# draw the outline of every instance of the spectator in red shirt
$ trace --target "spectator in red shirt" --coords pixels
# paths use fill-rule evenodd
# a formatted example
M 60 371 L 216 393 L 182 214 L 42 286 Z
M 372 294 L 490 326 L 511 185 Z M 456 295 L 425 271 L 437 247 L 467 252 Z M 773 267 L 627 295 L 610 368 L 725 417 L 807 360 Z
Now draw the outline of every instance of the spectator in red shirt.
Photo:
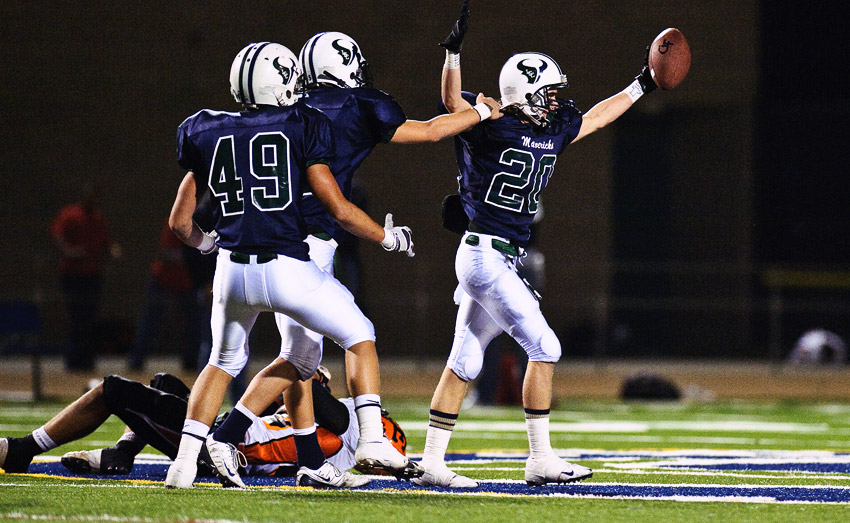
M 81 200 L 68 205 L 61 209 L 50 228 L 50 233 L 60 253 L 59 271 L 70 323 L 70 346 L 65 358 L 65 365 L 68 370 L 88 370 L 94 367 L 94 342 L 95 326 L 101 294 L 105 261 L 110 257 L 117 258 L 121 256 L 121 247 L 110 239 L 106 220 L 100 210 L 97 191 L 91 186 L 85 186 Z

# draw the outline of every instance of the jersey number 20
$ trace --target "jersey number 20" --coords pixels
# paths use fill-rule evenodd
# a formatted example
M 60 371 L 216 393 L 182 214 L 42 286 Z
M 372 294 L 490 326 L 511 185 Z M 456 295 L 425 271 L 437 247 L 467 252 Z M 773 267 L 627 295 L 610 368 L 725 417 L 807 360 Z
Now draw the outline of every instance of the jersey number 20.
M 250 141 L 249 148 L 251 175 L 258 180 L 258 186 L 251 187 L 251 202 L 260 211 L 276 211 L 285 209 L 292 201 L 292 193 L 290 179 L 289 139 L 280 132 L 257 133 Z M 244 213 L 243 181 L 242 176 L 237 172 L 234 136 L 230 135 L 219 138 L 213 155 L 208 184 L 213 193 L 220 201 L 224 216 Z
M 523 204 L 527 200 L 526 209 L 529 214 L 537 214 L 540 192 L 548 181 L 547 176 L 551 175 L 557 157 L 553 155 L 543 155 L 535 169 L 535 158 L 530 152 L 512 148 L 502 152 L 500 159 L 501 164 L 510 166 L 518 164 L 522 168 L 519 173 L 498 172 L 493 178 L 485 198 L 486 202 L 498 207 L 519 213 L 522 212 Z

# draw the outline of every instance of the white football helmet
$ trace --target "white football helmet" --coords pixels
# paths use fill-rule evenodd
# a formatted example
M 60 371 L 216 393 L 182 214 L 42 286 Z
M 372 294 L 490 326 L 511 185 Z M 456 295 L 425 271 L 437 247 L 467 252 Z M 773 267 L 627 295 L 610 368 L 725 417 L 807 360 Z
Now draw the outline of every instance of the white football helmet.
M 231 93 L 237 102 L 252 107 L 259 105 L 286 106 L 292 104 L 297 100 L 296 89 L 301 73 L 296 56 L 286 47 L 276 43 L 261 42 L 250 44 L 241 50 L 232 63 L 230 74 Z
M 302 48 L 299 55 L 299 61 L 304 74 L 305 87 L 309 88 L 324 84 L 347 88 L 366 86 L 371 88 L 372 84 L 371 72 L 368 64 L 363 56 L 359 46 L 352 38 L 341 32 L 323 32 L 315 35 L 308 40 Z
M 501 103 L 504 108 L 515 106 L 534 124 L 541 127 L 547 126 L 549 122 L 549 116 L 554 107 L 553 102 L 550 98 L 548 91 L 556 89 L 568 87 L 567 78 L 558 65 L 551 57 L 541 53 L 528 52 L 517 54 L 508 59 L 500 72 L 499 83 L 501 97 Z

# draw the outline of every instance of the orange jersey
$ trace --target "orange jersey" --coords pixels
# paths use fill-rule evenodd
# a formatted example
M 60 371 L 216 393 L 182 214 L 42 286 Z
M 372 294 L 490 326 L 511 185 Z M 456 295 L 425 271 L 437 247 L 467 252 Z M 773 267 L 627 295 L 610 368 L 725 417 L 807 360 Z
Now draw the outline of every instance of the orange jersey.
M 247 459 L 249 475 L 274 475 L 280 469 L 290 469 L 293 473 L 297 462 L 294 434 L 290 420 L 284 409 L 282 409 L 273 415 L 260 418 L 247 431 L 244 442 L 238 445 L 238 449 L 244 453 Z M 317 436 L 324 455 L 341 470 L 346 470 L 354 466 L 354 453 L 359 435 L 359 428 L 353 408 L 353 401 L 349 398 L 340 399 L 348 408 L 350 415 L 349 426 L 345 433 L 339 436 L 321 427 L 317 427 Z

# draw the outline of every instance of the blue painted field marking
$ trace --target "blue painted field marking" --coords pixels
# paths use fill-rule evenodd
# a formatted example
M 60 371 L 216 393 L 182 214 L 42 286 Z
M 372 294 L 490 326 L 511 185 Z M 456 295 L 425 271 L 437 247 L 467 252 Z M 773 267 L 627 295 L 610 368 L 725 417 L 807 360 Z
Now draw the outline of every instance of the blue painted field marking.
M 549 485 L 533 488 L 518 480 L 479 480 L 480 486 L 474 489 L 448 489 L 419 487 L 411 483 L 373 475 L 370 485 L 361 490 L 386 493 L 405 492 L 436 495 L 506 496 L 544 496 L 613 499 L 648 499 L 690 502 L 805 503 L 850 503 L 850 486 L 820 485 L 748 485 L 618 483 L 592 482 L 564 485 Z M 612 461 L 606 467 L 618 466 L 630 469 L 642 467 L 657 470 L 667 467 L 683 470 L 690 468 L 705 470 L 708 466 L 720 472 L 725 470 L 793 470 L 781 467 L 804 466 L 808 472 L 836 473 L 847 469 L 834 470 L 850 463 L 850 454 L 842 453 L 791 451 L 722 451 L 702 450 L 680 451 L 600 451 L 572 449 L 558 453 L 572 460 Z M 146 455 L 138 459 L 132 474 L 123 476 L 86 476 L 98 479 L 164 481 L 169 461 L 163 457 Z M 528 455 L 520 453 L 466 453 L 447 455 L 449 464 L 522 463 Z M 36 461 L 30 468 L 30 472 L 68 478 L 75 477 L 56 461 Z M 294 478 L 244 477 L 250 488 L 294 487 Z M 216 482 L 213 478 L 199 478 L 199 482 Z M 761 465 L 775 467 L 771 469 L 747 468 Z

